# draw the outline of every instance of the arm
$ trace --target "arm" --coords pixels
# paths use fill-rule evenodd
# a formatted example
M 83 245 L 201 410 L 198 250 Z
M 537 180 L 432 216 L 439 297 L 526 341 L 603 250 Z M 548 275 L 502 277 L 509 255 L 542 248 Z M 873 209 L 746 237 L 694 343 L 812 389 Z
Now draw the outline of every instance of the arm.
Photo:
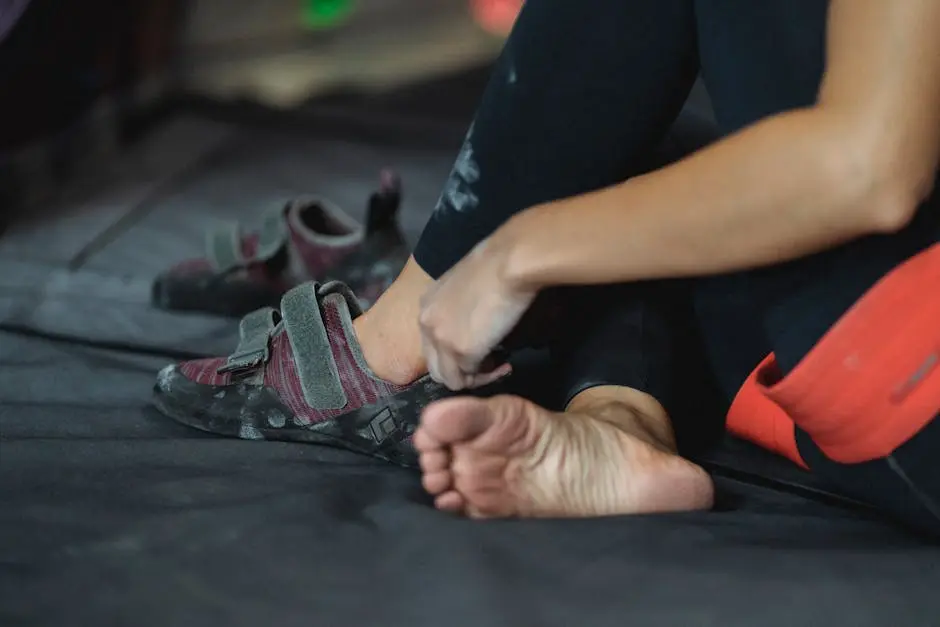
M 492 236 L 486 247 L 501 251 L 507 279 L 529 290 L 551 285 L 602 283 L 736 271 L 798 258 L 865 235 L 899 230 L 911 221 L 919 203 L 929 195 L 940 158 L 940 5 L 937 0 L 833 0 L 830 8 L 826 71 L 815 106 L 768 118 L 669 167 L 596 192 L 532 208 L 516 216 Z

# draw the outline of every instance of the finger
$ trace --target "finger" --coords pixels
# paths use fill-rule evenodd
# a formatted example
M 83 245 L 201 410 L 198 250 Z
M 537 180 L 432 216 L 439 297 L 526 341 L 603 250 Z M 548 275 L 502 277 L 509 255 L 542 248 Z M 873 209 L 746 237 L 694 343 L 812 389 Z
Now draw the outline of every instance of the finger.
M 463 389 L 466 385 L 464 378 L 458 369 L 448 364 L 445 359 L 435 354 L 433 358 L 428 360 L 428 374 L 432 380 L 446 387 L 452 391 L 458 391 Z
M 476 381 L 493 381 L 509 374 L 508 355 L 500 352 L 460 352 L 458 366 L 463 375 L 466 387 L 477 387 L 486 383 L 476 383 Z
M 437 347 L 431 339 L 422 331 L 421 336 L 422 352 L 424 356 L 429 375 L 434 382 L 443 383 L 443 374 L 441 370 L 441 359 Z
M 466 389 L 470 382 L 471 376 L 464 372 L 460 367 L 456 359 L 450 353 L 444 353 L 441 357 L 439 366 L 442 374 L 442 381 L 451 391 L 460 391 Z
M 490 352 L 481 362 L 476 371 L 481 373 L 493 371 L 505 364 L 509 358 L 509 352 L 503 345 L 496 345 Z
M 470 379 L 469 388 L 478 388 L 488 385 L 509 375 L 512 373 L 512 367 L 510 363 L 505 363 L 495 369 L 488 372 L 475 374 Z
M 454 355 L 457 366 L 461 372 L 467 375 L 475 375 L 482 372 L 488 372 L 500 364 L 486 361 L 486 354 L 481 355 L 467 351 L 454 351 Z
M 466 388 L 469 383 L 469 378 L 461 368 L 454 352 L 441 345 L 434 346 L 435 368 L 432 373 L 429 365 L 429 372 L 434 380 L 444 385 L 453 391 L 458 391 Z
M 444 385 L 455 392 L 467 387 L 468 382 L 453 356 L 453 353 L 440 343 L 435 340 L 433 334 L 423 329 L 421 335 L 422 347 L 429 375 L 434 381 Z
M 437 354 L 433 351 L 426 350 L 424 353 L 428 374 L 433 381 L 440 383 L 442 383 L 442 377 L 438 363 Z

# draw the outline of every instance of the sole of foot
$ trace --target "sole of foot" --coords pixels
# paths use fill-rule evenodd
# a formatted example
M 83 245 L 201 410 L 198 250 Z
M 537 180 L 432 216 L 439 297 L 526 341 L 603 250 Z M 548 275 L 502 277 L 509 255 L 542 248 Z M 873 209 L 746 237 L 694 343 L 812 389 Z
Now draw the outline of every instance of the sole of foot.
M 543 518 L 586 517 L 690 511 L 711 508 L 714 496 L 713 482 L 702 468 L 657 445 L 586 413 L 554 413 L 516 396 L 500 396 L 489 399 L 459 397 L 438 402 L 426 408 L 413 441 L 419 454 L 424 488 L 434 497 L 437 509 L 478 518 L 535 517 Z

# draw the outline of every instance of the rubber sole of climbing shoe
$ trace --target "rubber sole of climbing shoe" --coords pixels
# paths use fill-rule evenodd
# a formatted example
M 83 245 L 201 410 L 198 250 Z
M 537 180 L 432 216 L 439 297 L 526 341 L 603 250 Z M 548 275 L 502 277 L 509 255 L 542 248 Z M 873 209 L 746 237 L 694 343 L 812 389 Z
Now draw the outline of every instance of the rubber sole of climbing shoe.
M 249 281 L 227 281 L 208 276 L 203 281 L 194 281 L 191 277 L 177 278 L 169 274 L 156 278 L 152 286 L 151 301 L 155 307 L 169 311 L 186 312 L 198 312 L 227 317 L 239 317 L 263 307 L 277 307 L 284 291 L 262 284 Z
M 236 382 L 228 385 L 216 386 L 195 383 L 182 374 L 177 366 L 168 366 L 159 373 L 153 394 L 153 403 L 158 410 L 168 417 L 192 428 L 219 435 L 250 440 L 273 440 L 328 445 L 375 457 L 404 467 L 417 467 L 417 455 L 409 440 L 417 427 L 422 409 L 432 402 L 454 395 L 448 389 L 426 377 L 399 393 L 321 422 L 304 425 L 279 398 L 272 388 Z M 474 395 L 488 396 L 497 392 L 496 385 L 474 391 Z

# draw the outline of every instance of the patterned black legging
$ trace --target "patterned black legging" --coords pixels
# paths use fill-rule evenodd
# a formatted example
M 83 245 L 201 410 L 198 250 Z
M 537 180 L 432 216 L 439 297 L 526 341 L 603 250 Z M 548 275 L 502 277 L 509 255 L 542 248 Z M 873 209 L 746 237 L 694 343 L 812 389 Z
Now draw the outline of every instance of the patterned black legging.
M 525 6 L 499 60 L 450 177 L 414 254 L 418 262 L 431 276 L 439 276 L 513 214 L 533 205 L 607 186 L 641 173 L 674 121 L 699 73 L 709 90 L 721 134 L 732 132 L 774 113 L 814 104 L 823 71 L 827 2 L 820 0 L 658 0 L 654 2 L 531 0 Z M 908 229 L 896 235 L 869 238 L 778 268 L 686 283 L 697 326 L 707 340 L 707 359 L 729 400 L 753 367 L 772 350 L 784 374 L 794 367 L 832 325 L 885 273 L 940 239 L 940 212 L 935 194 Z M 675 290 L 637 285 L 596 289 L 582 300 L 583 324 L 575 325 L 557 353 L 572 391 L 598 382 L 644 389 L 671 407 L 670 382 L 678 363 L 690 364 L 689 342 L 677 339 Z M 831 462 L 802 431 L 796 430 L 800 453 L 815 472 L 848 493 L 868 500 L 918 524 L 940 527 L 940 470 L 933 460 L 940 451 L 940 421 L 935 421 L 888 459 L 847 466 Z

